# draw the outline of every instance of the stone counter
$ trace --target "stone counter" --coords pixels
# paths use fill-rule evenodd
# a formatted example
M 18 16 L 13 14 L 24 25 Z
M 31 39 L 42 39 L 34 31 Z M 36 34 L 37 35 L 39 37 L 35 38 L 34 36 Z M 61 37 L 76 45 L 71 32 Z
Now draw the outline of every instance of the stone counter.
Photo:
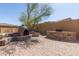
M 48 31 L 47 34 L 47 38 L 49 38 L 57 40 L 76 40 L 76 32 L 63 31 L 59 32 L 60 31 Z

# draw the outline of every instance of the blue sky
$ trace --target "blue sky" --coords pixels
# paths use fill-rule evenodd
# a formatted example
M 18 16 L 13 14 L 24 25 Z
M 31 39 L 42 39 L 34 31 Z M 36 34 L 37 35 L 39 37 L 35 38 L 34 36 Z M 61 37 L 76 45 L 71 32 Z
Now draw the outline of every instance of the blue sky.
M 19 18 L 21 14 L 25 9 L 25 4 L 0 4 L 0 23 L 8 23 L 12 24 L 19 25 L 21 24 L 19 20 Z
M 77 3 L 55 3 L 51 4 L 51 5 L 54 10 L 54 14 L 53 12 L 52 14 L 48 19 L 48 20 L 45 20 L 48 21 L 49 20 L 50 21 L 56 21 L 66 18 L 70 17 L 74 19 L 75 18 L 79 18 L 79 4 Z
M 66 3 L 54 3 L 49 5 L 54 9 L 54 13 L 52 13 L 52 15 L 48 18 L 42 21 L 56 21 L 66 18 L 70 17 L 73 18 L 79 18 L 79 4 L 75 3 L 68 3 L 70 4 Z M 25 4 L 21 4 L 23 3 L 19 4 L 21 3 L 17 4 L 0 4 L 0 23 L 8 23 L 18 25 L 22 24 L 21 23 L 19 20 L 19 18 L 21 14 L 21 11 L 22 13 L 25 9 Z

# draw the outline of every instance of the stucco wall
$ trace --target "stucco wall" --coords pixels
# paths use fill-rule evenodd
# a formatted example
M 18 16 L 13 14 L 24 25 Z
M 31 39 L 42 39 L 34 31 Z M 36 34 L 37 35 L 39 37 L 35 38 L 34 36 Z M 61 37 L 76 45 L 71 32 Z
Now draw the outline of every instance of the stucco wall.
M 52 23 L 54 22 L 50 23 L 51 22 L 47 23 L 40 24 L 38 30 L 41 31 L 52 31 L 57 29 L 61 29 L 65 31 L 68 31 L 77 32 L 77 36 L 79 39 L 79 20 L 72 20 L 68 21 L 62 21 L 56 22 Z
M 11 32 L 18 32 L 18 28 L 14 27 L 8 27 L 4 26 L 6 27 L 0 26 L 0 33 L 4 33 Z

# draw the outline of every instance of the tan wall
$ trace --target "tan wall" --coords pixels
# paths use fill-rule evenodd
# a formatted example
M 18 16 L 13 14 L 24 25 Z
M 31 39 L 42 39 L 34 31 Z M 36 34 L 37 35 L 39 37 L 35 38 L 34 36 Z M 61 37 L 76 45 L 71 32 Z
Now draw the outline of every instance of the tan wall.
M 13 32 L 18 32 L 18 28 L 14 27 L 6 27 L 0 26 L 0 32 L 2 33 Z
M 71 21 L 61 21 L 53 23 L 44 24 L 40 24 L 38 30 L 41 31 L 52 31 L 56 29 L 61 29 L 67 31 L 77 32 L 77 36 L 79 39 L 79 20 L 73 20 Z

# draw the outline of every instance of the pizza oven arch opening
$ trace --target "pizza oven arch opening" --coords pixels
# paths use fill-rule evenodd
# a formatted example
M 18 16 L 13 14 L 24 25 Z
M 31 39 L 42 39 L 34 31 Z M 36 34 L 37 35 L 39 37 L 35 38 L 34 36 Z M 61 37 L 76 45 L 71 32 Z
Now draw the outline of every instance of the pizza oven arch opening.
M 29 32 L 26 28 L 23 32 L 24 37 L 25 35 L 29 35 Z

